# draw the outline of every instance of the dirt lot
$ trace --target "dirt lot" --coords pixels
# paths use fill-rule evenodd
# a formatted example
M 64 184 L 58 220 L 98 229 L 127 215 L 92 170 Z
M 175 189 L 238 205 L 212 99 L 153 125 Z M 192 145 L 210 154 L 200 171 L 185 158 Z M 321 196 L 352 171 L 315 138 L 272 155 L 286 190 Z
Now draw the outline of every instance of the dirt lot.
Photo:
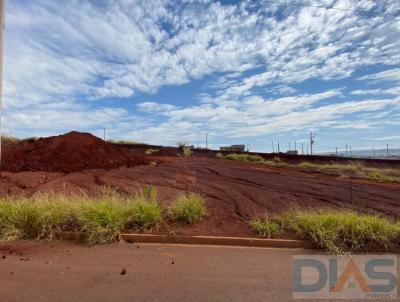
M 172 198 L 185 192 L 196 192 L 205 195 L 209 214 L 206 219 L 197 225 L 178 230 L 184 234 L 221 235 L 244 236 L 253 234 L 246 221 L 265 212 L 280 212 L 293 208 L 343 208 L 382 213 L 394 217 L 400 217 L 400 184 L 384 184 L 366 180 L 356 179 L 350 180 L 319 173 L 302 172 L 298 170 L 269 167 L 262 165 L 197 156 L 188 157 L 145 155 L 143 146 L 136 151 L 134 147 L 126 148 L 109 144 L 97 139 L 93 140 L 75 133 L 66 140 L 62 137 L 54 139 L 47 145 L 45 141 L 25 143 L 20 146 L 6 147 L 4 161 L 5 172 L 1 175 L 0 190 L 3 195 L 30 195 L 36 192 L 52 190 L 71 192 L 93 192 L 107 185 L 115 188 L 122 192 L 132 192 L 144 186 L 152 185 L 157 187 L 163 203 L 167 203 Z M 68 150 L 67 159 L 73 162 L 71 171 L 63 161 L 64 150 Z M 173 149 L 158 155 L 174 155 L 176 150 Z M 57 157 L 52 156 L 52 150 L 56 150 Z M 37 143 L 43 152 L 36 151 Z M 84 156 L 80 154 L 79 148 L 83 149 Z M 88 156 L 89 152 L 96 153 L 92 157 Z M 63 140 L 63 146 L 56 140 Z M 161 228 L 160 232 L 169 231 Z M 13 157 L 13 152 L 19 155 Z M 98 150 L 102 150 L 99 156 Z

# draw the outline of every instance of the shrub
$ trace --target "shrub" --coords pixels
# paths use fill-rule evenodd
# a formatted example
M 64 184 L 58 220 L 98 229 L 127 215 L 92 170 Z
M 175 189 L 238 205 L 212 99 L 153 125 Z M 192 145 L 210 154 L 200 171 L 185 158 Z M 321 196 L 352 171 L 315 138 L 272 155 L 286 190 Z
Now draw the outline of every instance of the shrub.
M 353 212 L 315 212 L 306 211 L 302 212 L 293 212 L 284 216 L 281 220 L 282 224 L 298 233 L 301 237 L 309 239 L 318 246 L 334 254 L 340 254 L 349 252 L 366 250 L 367 245 L 371 243 L 380 244 L 385 246 L 396 241 L 399 233 L 399 228 L 387 219 L 378 216 L 362 214 L 358 214 Z
M 179 197 L 168 207 L 167 212 L 168 217 L 171 221 L 184 223 L 191 224 L 195 223 L 202 219 L 206 214 L 206 209 L 205 204 L 203 198 L 199 195 L 192 193 L 188 195 L 183 195 Z
M 274 222 L 268 219 L 268 217 L 263 218 L 265 219 L 254 218 L 249 222 L 250 226 L 261 236 L 265 237 L 270 238 L 274 236 L 279 233 L 280 229 L 280 225 L 276 222 Z

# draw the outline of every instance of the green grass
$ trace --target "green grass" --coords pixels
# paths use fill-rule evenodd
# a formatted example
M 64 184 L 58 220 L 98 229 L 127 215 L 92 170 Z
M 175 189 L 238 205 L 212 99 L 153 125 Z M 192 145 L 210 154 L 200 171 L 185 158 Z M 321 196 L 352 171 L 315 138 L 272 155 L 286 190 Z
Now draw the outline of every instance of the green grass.
M 7 200 L 2 200 L 0 203 L 0 235 L 1 239 L 6 240 L 12 240 L 21 238 L 26 239 L 37 237 L 39 233 L 39 216 L 40 214 L 37 207 L 31 205 L 31 203 L 26 200 L 22 200 L 17 203 Z
M 204 200 L 201 196 L 193 193 L 186 195 L 182 195 L 175 200 L 167 209 L 167 216 L 170 221 L 181 223 L 189 224 L 193 224 L 201 220 L 206 214 L 206 209 L 205 205 Z
M 153 187 L 149 187 L 134 196 L 132 199 L 128 201 L 124 210 L 124 227 L 128 229 L 150 229 L 157 226 L 161 223 L 162 219 L 162 210 L 158 202 L 158 195 L 157 190 Z
M 47 238 L 52 239 L 57 236 L 60 232 L 69 230 L 70 231 L 75 231 L 78 227 L 78 214 L 79 204 L 76 200 L 72 202 L 69 197 L 51 192 L 44 194 L 38 194 L 34 196 L 31 202 L 32 206 L 36 206 L 38 208 L 39 216 L 38 223 L 39 227 L 39 231 L 37 235 L 38 238 Z
M 111 199 L 105 199 L 101 200 L 95 200 L 82 204 L 78 216 L 79 218 L 80 230 L 86 234 L 86 241 L 91 245 L 108 243 L 120 239 L 120 232 L 124 225 L 124 209 L 121 203 Z
M 182 155 L 185 157 L 190 157 L 192 155 L 192 151 L 190 147 L 191 146 L 183 146 L 182 149 Z
M 277 167 L 297 168 L 332 174 L 342 177 L 348 178 L 349 177 L 354 177 L 374 180 L 380 182 L 396 182 L 400 183 L 400 169 L 378 168 L 370 167 L 361 162 L 337 163 L 334 162 L 325 164 L 315 163 L 305 161 L 298 164 L 291 164 L 283 162 L 277 157 L 275 157 L 271 160 L 264 160 L 261 156 L 246 154 L 236 154 L 236 153 L 224 155 L 221 153 L 217 153 L 216 157 L 220 159 L 225 159 L 242 161 L 247 162 L 255 162 L 270 166 Z
M 31 199 L 10 200 L 4 199 L 0 200 L 0 238 L 4 240 L 41 238 L 54 238 L 60 232 L 64 230 L 73 230 L 77 223 L 77 218 L 75 204 L 71 203 L 68 199 L 61 195 L 50 193 L 46 194 L 41 194 L 37 195 Z
M 86 242 L 91 245 L 107 243 L 119 240 L 122 230 L 150 230 L 158 227 L 162 221 L 163 211 L 158 200 L 158 193 L 155 187 L 150 186 L 132 195 L 122 195 L 110 188 L 106 188 L 92 197 L 85 194 L 73 195 L 64 195 L 50 192 L 38 194 L 30 198 L 10 199 L 0 199 L 0 240 L 28 239 L 55 239 L 62 231 L 80 231 L 85 233 Z M 171 205 L 166 212 L 173 214 L 172 220 L 187 223 L 194 223 L 200 220 L 206 213 L 203 199 L 199 196 L 194 194 L 190 194 L 186 196 L 179 196 Z
M 130 140 L 117 140 L 110 139 L 106 140 L 107 142 L 116 144 L 129 145 L 142 144 L 144 143 L 136 141 Z
M 231 153 L 233 154 L 228 154 L 223 156 L 223 158 L 231 160 L 234 160 L 248 162 L 263 162 L 264 160 L 261 156 L 257 155 L 243 154 Z M 221 154 L 220 152 L 219 154 Z
M 382 246 L 387 246 L 399 243 L 400 230 L 399 223 L 395 223 L 386 218 L 375 215 L 362 214 L 346 211 L 342 212 L 326 211 L 317 212 L 309 211 L 292 211 L 274 218 L 284 229 L 295 231 L 299 237 L 310 241 L 315 245 L 333 254 L 338 254 L 367 251 L 369 244 L 376 244 Z
M 253 218 L 249 223 L 250 226 L 261 236 L 269 238 L 276 236 L 280 231 L 281 229 L 280 224 L 274 221 L 271 221 L 267 216 L 263 219 L 257 218 Z
M 271 160 L 266 160 L 262 157 L 258 155 L 244 154 L 231 153 L 231 154 L 224 155 L 221 153 L 217 153 L 216 157 L 220 159 L 237 160 L 237 161 L 252 162 L 259 163 L 271 166 L 280 167 L 285 166 L 290 166 L 290 165 L 281 161 L 279 157 L 275 157 Z
M 350 162 L 346 164 L 335 163 L 323 164 L 314 163 L 308 162 L 303 162 L 299 164 L 298 163 L 297 167 L 321 172 L 331 173 L 339 175 L 343 177 L 356 177 L 370 179 L 375 180 L 381 182 L 400 182 L 400 170 L 396 169 L 382 168 L 376 168 L 367 166 L 361 162 Z

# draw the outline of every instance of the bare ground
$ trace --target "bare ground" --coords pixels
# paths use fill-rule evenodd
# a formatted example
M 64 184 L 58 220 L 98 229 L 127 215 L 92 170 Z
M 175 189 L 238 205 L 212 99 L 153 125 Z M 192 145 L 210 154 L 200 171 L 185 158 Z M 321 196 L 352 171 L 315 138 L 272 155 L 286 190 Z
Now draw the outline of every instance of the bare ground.
M 305 172 L 297 170 L 271 167 L 234 161 L 194 157 L 187 158 L 177 157 L 152 157 L 152 160 L 161 162 L 156 165 L 145 165 L 133 167 L 122 167 L 108 170 L 104 169 L 93 169 L 69 173 L 55 172 L 2 172 L 0 190 L 6 195 L 31 195 L 37 192 L 52 190 L 70 192 L 94 192 L 107 185 L 115 188 L 122 192 L 132 192 L 149 185 L 155 186 L 159 191 L 162 202 L 166 203 L 174 197 L 185 192 L 197 192 L 207 198 L 208 217 L 195 226 L 173 229 L 187 235 L 221 235 L 242 236 L 253 235 L 247 223 L 252 217 L 261 215 L 265 212 L 276 213 L 295 208 L 307 209 L 342 208 L 388 215 L 396 218 L 400 216 L 400 184 L 386 184 L 360 179 L 344 179 L 326 174 Z M 172 231 L 161 228 L 160 232 Z

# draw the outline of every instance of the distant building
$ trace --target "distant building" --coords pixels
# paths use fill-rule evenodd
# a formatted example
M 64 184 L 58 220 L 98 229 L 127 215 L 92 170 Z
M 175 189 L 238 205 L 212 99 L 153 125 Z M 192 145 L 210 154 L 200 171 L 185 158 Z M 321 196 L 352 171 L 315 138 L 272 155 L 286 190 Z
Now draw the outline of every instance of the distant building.
M 230 145 L 232 146 L 220 147 L 220 151 L 224 151 L 239 152 L 245 152 L 245 145 Z
M 296 150 L 290 150 L 286 152 L 286 154 L 293 155 L 298 155 L 298 151 Z

